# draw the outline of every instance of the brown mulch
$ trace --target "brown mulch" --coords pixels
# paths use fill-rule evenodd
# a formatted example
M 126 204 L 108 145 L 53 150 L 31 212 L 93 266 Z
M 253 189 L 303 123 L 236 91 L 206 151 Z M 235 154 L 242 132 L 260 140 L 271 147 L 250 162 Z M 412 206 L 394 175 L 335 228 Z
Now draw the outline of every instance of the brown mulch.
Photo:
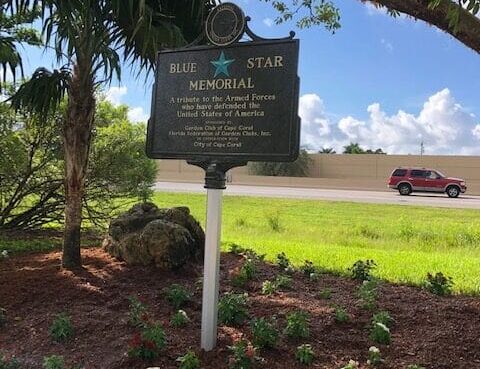
M 78 364 L 84 369 L 143 369 L 149 366 L 164 368 L 177 368 L 176 358 L 192 348 L 201 356 L 203 368 L 227 368 L 228 345 L 242 334 L 251 339 L 248 323 L 239 328 L 219 327 L 218 347 L 210 353 L 201 353 L 199 349 L 201 304 L 201 292 L 196 286 L 202 270 L 198 267 L 175 273 L 160 272 L 151 267 L 131 267 L 113 259 L 100 248 L 83 249 L 84 270 L 74 273 L 59 269 L 60 253 L 34 254 L 11 257 L 0 262 L 0 306 L 8 310 L 8 322 L 0 331 L 0 351 L 21 359 L 23 369 L 40 368 L 43 356 L 55 354 L 64 356 L 68 365 Z M 250 316 L 260 317 L 276 315 L 280 326 L 284 326 L 286 313 L 299 309 L 309 312 L 312 318 L 310 338 L 302 341 L 293 341 L 283 337 L 277 349 L 260 352 L 265 361 L 258 368 L 303 368 L 294 359 L 295 348 L 302 343 L 311 343 L 316 353 L 313 368 L 339 369 L 350 359 L 358 360 L 362 368 L 366 368 L 368 348 L 374 344 L 367 338 L 372 312 L 361 308 L 356 295 L 359 283 L 342 277 L 323 274 L 317 282 L 308 281 L 300 274 L 294 275 L 294 289 L 269 296 L 261 295 L 261 281 L 273 278 L 278 272 L 278 267 L 266 264 L 261 266 L 258 280 L 248 287 Z M 395 322 L 392 328 L 392 342 L 389 346 L 377 345 L 386 361 L 379 368 L 404 369 L 410 364 L 417 363 L 429 369 L 464 369 L 480 368 L 480 299 L 473 297 L 438 297 L 414 287 L 383 284 L 380 290 L 379 309 L 389 311 Z M 150 363 L 129 359 L 126 354 L 129 341 L 135 331 L 128 323 L 128 296 L 140 296 L 149 306 L 151 314 L 157 319 L 164 322 L 168 338 L 168 347 L 162 357 Z M 161 290 L 173 283 L 184 284 L 194 293 L 195 299 L 185 309 L 192 321 L 186 328 L 170 328 L 168 321 L 174 311 L 164 300 Z M 48 330 L 54 315 L 64 311 L 71 315 L 75 329 L 75 338 L 64 344 L 55 343 L 49 338 Z M 222 258 L 221 279 L 221 292 L 229 291 L 228 272 L 238 266 L 241 261 L 239 256 L 224 254 Z M 341 324 L 334 321 L 332 305 L 345 306 L 351 318 L 350 322 Z M 332 299 L 322 300 L 316 296 L 325 288 L 332 289 Z

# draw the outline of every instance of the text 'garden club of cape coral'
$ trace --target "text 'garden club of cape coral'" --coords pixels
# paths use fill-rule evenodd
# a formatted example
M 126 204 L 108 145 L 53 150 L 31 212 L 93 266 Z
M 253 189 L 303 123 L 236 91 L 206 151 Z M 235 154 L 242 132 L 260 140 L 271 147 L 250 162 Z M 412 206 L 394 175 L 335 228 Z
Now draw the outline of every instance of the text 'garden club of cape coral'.
M 243 78 L 230 78 L 228 67 L 235 62 L 235 59 L 227 59 L 223 50 L 218 59 L 210 62 L 215 69 L 213 79 L 205 79 L 189 80 L 189 91 L 223 90 L 250 89 L 255 88 L 254 82 L 251 77 Z M 273 56 L 261 56 L 248 58 L 245 63 L 245 68 L 248 70 L 254 69 L 277 68 L 283 68 L 283 56 L 279 55 Z M 170 63 L 169 70 L 169 74 L 192 74 L 197 73 L 198 68 L 196 62 L 188 62 L 184 63 Z M 221 76 L 225 78 L 216 78 Z

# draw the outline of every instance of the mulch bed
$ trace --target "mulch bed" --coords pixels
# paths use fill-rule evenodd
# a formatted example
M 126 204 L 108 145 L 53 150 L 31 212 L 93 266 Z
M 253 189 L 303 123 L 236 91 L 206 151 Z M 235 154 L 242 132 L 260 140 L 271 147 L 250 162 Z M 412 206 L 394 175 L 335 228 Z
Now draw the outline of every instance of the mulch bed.
M 23 369 L 41 368 L 42 357 L 53 354 L 63 355 L 68 365 L 79 364 L 86 369 L 144 369 L 149 366 L 164 368 L 177 368 L 176 358 L 192 347 L 202 359 L 202 368 L 226 368 L 229 352 L 227 346 L 243 334 L 249 340 L 251 335 L 248 323 L 239 328 L 220 326 L 218 347 L 208 354 L 199 351 L 201 308 L 201 291 L 195 287 L 201 273 L 200 267 L 192 267 L 177 273 L 160 272 L 151 267 L 131 267 L 112 258 L 100 248 L 83 249 L 84 270 L 74 273 L 59 269 L 60 253 L 34 254 L 11 257 L 0 262 L 0 306 L 8 310 L 8 322 L 0 331 L 0 351 L 21 359 Z M 323 274 L 317 282 L 307 280 L 299 273 L 294 275 L 293 290 L 268 296 L 261 295 L 261 282 L 266 279 L 272 279 L 280 272 L 277 266 L 261 264 L 259 278 L 248 287 L 250 317 L 276 316 L 282 328 L 285 323 L 285 314 L 298 309 L 308 311 L 312 317 L 310 338 L 302 341 L 293 341 L 283 337 L 277 349 L 261 351 L 261 355 L 265 360 L 258 368 L 303 368 L 294 358 L 295 348 L 302 343 L 311 343 L 316 353 L 313 368 L 338 369 L 351 359 L 358 360 L 365 369 L 369 346 L 375 345 L 367 338 L 372 312 L 360 307 L 356 293 L 359 283 L 346 278 Z M 409 364 L 418 363 L 429 369 L 464 369 L 480 368 L 480 299 L 472 297 L 438 297 L 413 287 L 383 284 L 380 290 L 379 309 L 389 311 L 395 322 L 392 328 L 392 342 L 389 346 L 377 345 L 386 361 L 379 368 L 405 369 Z M 151 314 L 158 320 L 164 322 L 168 338 L 168 347 L 162 357 L 150 363 L 127 358 L 128 343 L 135 331 L 128 323 L 128 296 L 140 296 L 149 306 Z M 185 285 L 195 293 L 194 301 L 184 309 L 192 320 L 186 328 L 172 328 L 167 324 L 174 311 L 164 300 L 161 290 L 173 283 Z M 53 343 L 48 334 L 48 329 L 55 315 L 63 311 L 71 315 L 75 330 L 75 337 L 65 344 Z M 221 285 L 222 293 L 230 290 L 228 273 L 242 262 L 239 256 L 222 254 Z M 344 306 L 352 319 L 347 323 L 335 323 L 332 305 Z M 317 294 L 325 288 L 333 290 L 331 300 L 321 300 Z

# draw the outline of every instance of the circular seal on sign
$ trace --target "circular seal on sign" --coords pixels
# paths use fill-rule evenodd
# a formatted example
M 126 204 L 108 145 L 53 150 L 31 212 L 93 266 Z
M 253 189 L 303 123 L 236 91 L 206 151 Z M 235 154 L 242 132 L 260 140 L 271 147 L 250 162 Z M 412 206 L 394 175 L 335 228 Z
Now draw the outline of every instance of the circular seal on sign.
M 241 8 L 232 3 L 223 3 L 214 8 L 208 16 L 206 22 L 206 34 L 209 41 L 216 46 L 226 46 L 239 40 L 244 33 L 246 21 L 245 20 L 245 16 Z

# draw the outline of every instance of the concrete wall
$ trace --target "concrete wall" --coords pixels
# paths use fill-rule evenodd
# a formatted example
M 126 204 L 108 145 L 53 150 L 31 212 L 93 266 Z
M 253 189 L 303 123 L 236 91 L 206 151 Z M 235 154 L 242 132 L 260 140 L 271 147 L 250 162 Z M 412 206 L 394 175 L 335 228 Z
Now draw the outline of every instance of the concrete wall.
M 246 167 L 233 169 L 229 174 L 232 184 L 242 184 L 323 188 L 334 188 L 372 190 L 387 190 L 386 181 L 393 169 L 398 166 L 414 166 L 434 168 L 449 176 L 462 178 L 467 181 L 468 193 L 480 195 L 480 156 L 426 156 L 404 155 L 338 155 L 314 154 L 310 156 L 313 160 L 309 177 L 305 178 L 253 176 L 249 174 Z M 158 164 L 159 168 L 157 179 L 161 181 L 176 181 L 203 182 L 203 170 L 189 165 L 185 161 L 173 160 L 160 160 Z

